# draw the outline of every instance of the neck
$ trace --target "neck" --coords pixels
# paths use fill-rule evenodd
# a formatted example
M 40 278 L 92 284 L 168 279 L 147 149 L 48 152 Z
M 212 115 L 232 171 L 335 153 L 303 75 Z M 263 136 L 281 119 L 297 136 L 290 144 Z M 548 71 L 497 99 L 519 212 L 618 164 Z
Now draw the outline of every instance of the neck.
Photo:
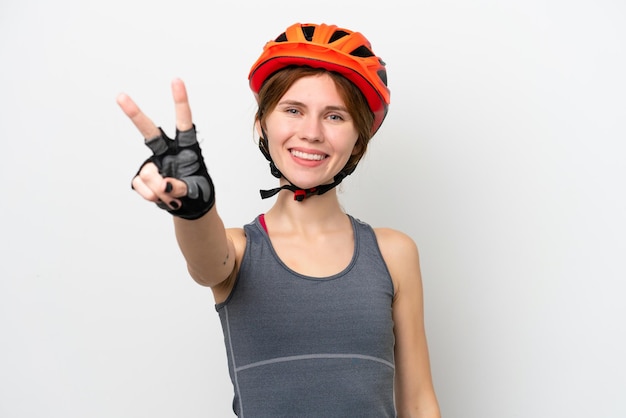
M 266 219 L 269 224 L 281 225 L 285 227 L 300 229 L 312 229 L 331 227 L 337 223 L 346 221 L 346 215 L 340 205 L 337 194 L 337 190 L 333 189 L 322 195 L 312 196 L 300 202 L 293 199 L 293 192 L 286 190 L 282 190 L 278 195 L 276 202 L 266 214 Z

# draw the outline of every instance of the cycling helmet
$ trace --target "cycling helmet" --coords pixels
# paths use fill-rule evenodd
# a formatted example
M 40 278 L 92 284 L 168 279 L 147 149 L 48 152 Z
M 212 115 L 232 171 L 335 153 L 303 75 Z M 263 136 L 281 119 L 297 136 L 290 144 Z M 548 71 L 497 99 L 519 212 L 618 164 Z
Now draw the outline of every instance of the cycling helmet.
M 386 116 L 390 100 L 390 92 L 387 86 L 387 76 L 384 62 L 372 52 L 370 43 L 362 34 L 332 25 L 320 24 L 304 24 L 296 23 L 288 28 L 274 40 L 266 43 L 261 55 L 251 68 L 249 75 L 250 86 L 256 98 L 264 82 L 277 71 L 290 65 L 300 65 L 326 69 L 341 74 L 355 84 L 363 94 L 374 116 L 372 135 L 377 131 Z

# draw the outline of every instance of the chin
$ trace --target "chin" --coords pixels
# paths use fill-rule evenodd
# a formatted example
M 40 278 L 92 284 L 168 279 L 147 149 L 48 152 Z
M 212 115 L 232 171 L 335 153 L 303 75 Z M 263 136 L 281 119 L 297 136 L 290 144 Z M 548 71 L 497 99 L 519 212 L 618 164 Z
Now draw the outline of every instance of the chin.
M 330 180 L 326 180 L 304 179 L 298 179 L 297 177 L 293 179 L 290 178 L 294 185 L 298 185 L 296 186 L 303 189 L 309 189 L 320 186 L 319 185 L 332 183 L 332 179 Z

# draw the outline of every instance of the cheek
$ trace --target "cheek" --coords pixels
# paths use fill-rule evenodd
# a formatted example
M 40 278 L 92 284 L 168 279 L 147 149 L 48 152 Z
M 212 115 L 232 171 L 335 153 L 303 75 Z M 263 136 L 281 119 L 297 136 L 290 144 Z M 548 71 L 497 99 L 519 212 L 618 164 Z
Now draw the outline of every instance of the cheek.
M 357 140 L 354 145 L 352 151 L 351 155 L 353 156 L 361 154 L 364 148 L 362 144 Z
M 351 132 L 352 140 L 345 146 L 349 149 L 350 155 L 355 155 L 361 152 L 362 147 L 360 144 L 358 134 L 352 133 Z
M 272 158 L 275 163 L 280 159 L 282 154 L 281 152 L 282 144 L 284 143 L 282 134 L 283 135 L 280 131 L 272 130 L 270 131 L 266 130 L 268 147 L 268 150 Z
M 268 115 L 263 124 L 263 128 L 268 138 L 268 141 L 271 137 L 275 142 L 279 142 L 288 135 L 289 125 L 285 123 L 271 114 Z M 260 123 L 258 129 L 262 129 Z

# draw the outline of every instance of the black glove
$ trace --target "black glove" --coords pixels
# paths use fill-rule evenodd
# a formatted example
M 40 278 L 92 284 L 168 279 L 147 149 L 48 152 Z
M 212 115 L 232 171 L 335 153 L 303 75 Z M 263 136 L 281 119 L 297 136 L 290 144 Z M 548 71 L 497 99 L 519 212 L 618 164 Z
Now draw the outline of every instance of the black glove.
M 202 156 L 201 149 L 197 141 L 195 126 L 190 129 L 182 132 L 177 129 L 175 138 L 173 140 L 166 135 L 160 127 L 161 135 L 146 141 L 146 145 L 153 151 L 153 155 L 143 163 L 140 169 L 146 164 L 151 162 L 156 165 L 161 176 L 175 178 L 187 183 L 187 195 L 180 198 L 182 205 L 177 209 L 172 209 L 161 201 L 156 205 L 175 216 L 190 220 L 197 219 L 207 213 L 213 206 L 215 202 L 214 186 Z

